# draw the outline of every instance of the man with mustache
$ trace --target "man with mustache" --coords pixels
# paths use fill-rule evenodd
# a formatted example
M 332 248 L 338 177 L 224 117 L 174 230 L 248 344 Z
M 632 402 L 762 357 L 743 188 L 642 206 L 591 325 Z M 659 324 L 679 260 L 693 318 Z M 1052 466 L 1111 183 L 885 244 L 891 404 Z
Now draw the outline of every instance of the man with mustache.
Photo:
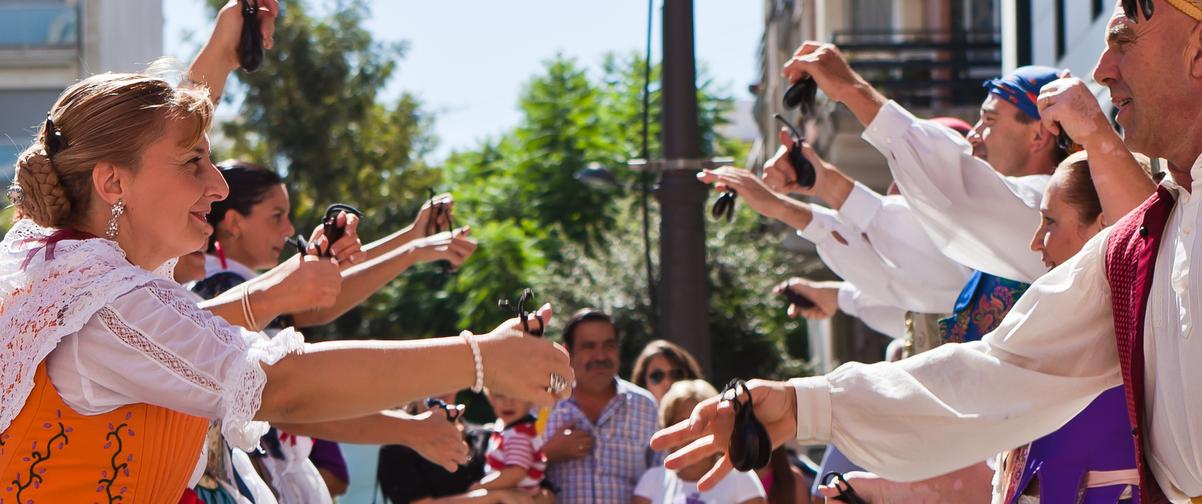
M 576 383 L 570 398 L 556 405 L 550 414 L 544 434 L 546 440 L 542 448 L 548 460 L 546 478 L 558 492 L 557 498 L 560 503 L 629 503 L 636 485 L 645 470 L 658 463 L 658 457 L 649 447 L 649 441 L 657 426 L 657 406 L 650 392 L 618 377 L 620 340 L 618 329 L 608 314 L 592 309 L 584 309 L 576 313 L 565 327 L 563 341 L 569 352 L 571 365 L 576 375 Z

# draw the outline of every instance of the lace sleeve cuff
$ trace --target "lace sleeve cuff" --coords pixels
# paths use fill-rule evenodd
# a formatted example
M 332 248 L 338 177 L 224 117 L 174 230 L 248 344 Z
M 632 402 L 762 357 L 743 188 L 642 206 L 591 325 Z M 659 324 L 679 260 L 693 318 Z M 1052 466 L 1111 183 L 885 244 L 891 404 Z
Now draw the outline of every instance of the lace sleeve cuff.
M 254 449 L 258 444 L 258 439 L 268 431 L 269 427 L 267 422 L 253 420 L 261 404 L 261 398 L 267 379 L 263 364 L 272 365 L 287 355 L 293 353 L 298 353 L 304 349 L 303 335 L 289 328 L 279 332 L 274 338 L 261 337 L 250 345 L 245 358 L 239 362 L 238 367 L 230 372 L 222 385 L 222 433 L 231 446 L 244 450 Z

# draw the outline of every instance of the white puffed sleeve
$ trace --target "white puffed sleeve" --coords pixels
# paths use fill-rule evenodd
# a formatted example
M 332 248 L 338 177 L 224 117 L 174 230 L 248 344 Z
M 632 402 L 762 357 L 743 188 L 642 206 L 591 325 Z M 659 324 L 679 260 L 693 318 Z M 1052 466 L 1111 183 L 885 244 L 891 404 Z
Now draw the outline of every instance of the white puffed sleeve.
M 196 307 L 193 298 L 177 284 L 163 280 L 146 284 L 119 297 L 96 313 L 80 331 L 63 339 L 47 359 L 47 373 L 66 403 L 81 413 L 98 414 L 132 403 L 148 403 L 199 416 L 221 420 L 223 433 L 230 444 L 241 449 L 252 449 L 268 428 L 267 423 L 254 421 L 266 381 L 263 365 L 271 365 L 286 355 L 304 349 L 303 337 L 289 329 L 269 339 L 229 324 L 224 320 Z

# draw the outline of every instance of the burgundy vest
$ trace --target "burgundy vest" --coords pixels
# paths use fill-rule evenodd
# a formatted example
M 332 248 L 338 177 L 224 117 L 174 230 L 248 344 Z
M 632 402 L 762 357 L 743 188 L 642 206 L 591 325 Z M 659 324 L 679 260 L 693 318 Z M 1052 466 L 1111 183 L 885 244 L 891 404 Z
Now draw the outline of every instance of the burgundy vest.
M 1153 196 L 1114 225 L 1108 239 L 1106 253 L 1106 274 L 1111 293 L 1116 340 L 1126 395 L 1127 408 L 1135 444 L 1136 462 L 1141 478 L 1140 490 L 1142 504 L 1168 504 L 1168 500 L 1150 472 L 1143 453 L 1145 434 L 1144 360 L 1143 345 L 1145 316 L 1152 284 L 1154 269 L 1164 230 L 1174 203 L 1174 197 L 1170 190 L 1161 185 Z

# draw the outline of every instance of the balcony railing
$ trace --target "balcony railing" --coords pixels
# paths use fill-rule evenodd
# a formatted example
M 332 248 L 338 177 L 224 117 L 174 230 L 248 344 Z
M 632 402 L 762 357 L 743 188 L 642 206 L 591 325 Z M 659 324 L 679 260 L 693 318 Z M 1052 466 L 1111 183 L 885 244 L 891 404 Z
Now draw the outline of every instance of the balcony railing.
M 79 20 L 78 7 L 74 5 L 63 5 L 45 6 L 28 4 L 22 5 L 0 5 L 0 49 L 52 49 L 75 48 L 78 44 Z
M 833 33 L 832 40 L 847 57 L 853 68 L 892 99 L 907 106 L 926 107 L 978 105 L 986 95 L 982 85 L 984 80 L 998 76 L 1001 68 L 1000 34 L 996 33 L 962 32 L 915 32 L 899 31 L 877 32 L 840 31 Z

